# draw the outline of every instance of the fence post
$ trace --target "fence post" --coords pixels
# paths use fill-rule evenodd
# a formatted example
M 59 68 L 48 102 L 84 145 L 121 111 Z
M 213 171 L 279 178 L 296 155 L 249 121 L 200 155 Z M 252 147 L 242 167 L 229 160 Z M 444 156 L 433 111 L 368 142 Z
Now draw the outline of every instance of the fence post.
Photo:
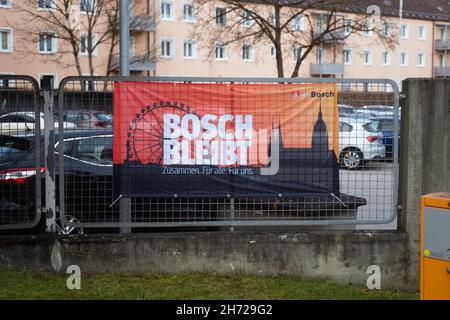
M 130 70 L 129 65 L 130 61 L 129 50 L 129 0 L 121 0 L 120 3 L 120 75 L 126 77 L 130 75 Z M 131 198 L 120 198 L 120 223 L 131 223 Z M 122 234 L 131 233 L 131 227 L 120 227 L 120 233 Z
M 52 77 L 43 76 L 42 84 L 44 103 L 44 125 L 45 167 L 45 200 L 46 222 L 46 232 L 51 233 L 56 233 L 56 213 L 55 206 L 56 208 L 55 195 L 55 173 L 54 148 L 55 144 L 54 131 L 54 105 L 53 82 Z M 36 121 L 40 121 L 40 119 L 36 119 Z M 40 134 L 38 131 L 36 134 Z
M 450 95 L 450 81 L 442 79 L 408 79 L 402 82 L 406 98 L 405 103 L 402 109 L 402 124 L 400 156 L 400 169 L 401 183 L 399 187 L 402 211 L 399 217 L 399 229 L 407 234 L 409 255 L 408 267 L 409 280 L 415 281 L 419 287 L 420 229 L 420 196 L 428 193 L 450 191 L 450 185 Z

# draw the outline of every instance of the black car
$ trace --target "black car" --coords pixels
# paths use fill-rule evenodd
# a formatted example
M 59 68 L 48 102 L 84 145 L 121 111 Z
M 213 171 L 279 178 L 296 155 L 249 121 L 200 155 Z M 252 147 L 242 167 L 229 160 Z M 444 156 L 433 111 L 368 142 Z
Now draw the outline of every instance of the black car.
M 55 150 L 56 186 L 58 186 L 59 176 L 59 152 L 64 149 L 65 202 L 66 214 L 76 214 L 82 211 L 85 219 L 90 219 L 95 211 L 95 215 L 111 213 L 112 193 L 112 154 L 113 142 L 111 130 L 90 130 L 84 131 L 65 132 L 64 137 L 64 145 L 60 147 L 57 134 L 55 138 Z M 35 156 L 35 136 L 31 134 L 21 135 L 0 135 L 0 222 L 5 224 L 16 223 L 26 220 L 27 216 L 35 215 L 35 179 L 36 175 Z M 40 135 L 41 147 L 41 172 L 45 173 L 44 158 L 44 135 Z M 41 174 L 42 192 L 41 198 L 44 202 L 44 174 Z M 56 198 L 58 206 L 58 188 Z

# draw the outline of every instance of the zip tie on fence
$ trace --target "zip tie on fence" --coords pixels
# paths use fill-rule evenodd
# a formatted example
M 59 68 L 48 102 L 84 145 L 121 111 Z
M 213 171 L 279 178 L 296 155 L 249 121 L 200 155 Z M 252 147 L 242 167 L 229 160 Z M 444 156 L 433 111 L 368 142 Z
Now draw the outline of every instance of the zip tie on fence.
M 348 208 L 346 204 L 339 198 L 333 193 L 330 194 L 336 199 L 346 208 Z
M 112 202 L 112 204 L 108 207 L 110 208 L 118 201 L 124 196 L 121 194 Z

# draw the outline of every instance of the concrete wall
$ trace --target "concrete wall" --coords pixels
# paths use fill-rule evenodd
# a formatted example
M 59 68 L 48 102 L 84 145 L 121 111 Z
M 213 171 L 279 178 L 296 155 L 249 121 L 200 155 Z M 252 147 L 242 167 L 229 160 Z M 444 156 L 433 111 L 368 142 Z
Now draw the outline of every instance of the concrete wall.
M 344 283 L 356 283 L 365 285 L 368 277 L 367 267 L 371 265 L 380 265 L 383 287 L 411 288 L 408 276 L 405 255 L 405 235 L 400 233 L 335 232 L 283 233 L 265 233 L 253 234 L 238 232 L 200 232 L 198 233 L 167 233 L 125 236 L 80 236 L 56 239 L 46 236 L 35 238 L 0 238 L 0 265 L 2 269 L 21 270 L 28 269 L 46 271 L 58 270 L 64 272 L 69 265 L 76 264 L 85 272 L 240 272 L 258 274 L 288 274 L 309 277 L 327 278 Z
M 399 229 L 407 234 L 409 263 L 409 274 L 419 274 L 420 222 L 420 196 L 430 193 L 450 191 L 450 80 L 408 79 L 403 83 L 405 97 L 402 108 L 402 120 L 400 166 L 400 183 L 399 202 L 401 206 L 398 222 Z

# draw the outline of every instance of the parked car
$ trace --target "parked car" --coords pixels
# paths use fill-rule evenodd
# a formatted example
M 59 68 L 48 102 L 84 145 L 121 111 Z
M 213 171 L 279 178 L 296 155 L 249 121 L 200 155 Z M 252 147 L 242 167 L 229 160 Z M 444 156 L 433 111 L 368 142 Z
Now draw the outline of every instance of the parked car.
M 84 215 L 113 213 L 110 206 L 113 201 L 112 190 L 112 177 L 113 173 L 112 160 L 113 139 L 111 130 L 84 131 L 68 131 L 64 133 L 64 147 L 59 146 L 58 133 L 55 134 L 55 148 L 57 156 L 64 149 L 64 165 L 66 214 L 70 216 L 82 211 Z M 35 135 L 27 132 L 16 135 L 0 135 L 0 220 L 4 219 L 8 221 L 15 216 L 21 216 L 34 214 L 35 179 L 36 175 L 35 156 Z M 44 162 L 44 136 L 42 133 L 40 138 L 41 146 L 41 173 L 45 172 Z M 44 192 L 45 188 L 44 181 L 44 175 L 41 175 L 42 194 L 40 198 L 45 199 Z M 56 175 L 56 180 L 59 180 L 59 161 L 55 161 Z M 60 200 L 57 195 L 57 205 Z
M 66 110 L 63 117 L 64 121 L 72 122 L 76 124 L 78 128 L 88 129 L 89 128 L 108 128 L 108 129 L 113 127 L 113 119 L 112 115 L 106 113 L 101 111 L 89 110 Z
M 386 159 L 391 161 L 394 157 L 394 117 L 379 117 L 371 119 L 378 122 L 378 129 L 382 132 L 383 136 L 381 140 L 384 145 L 386 149 Z M 398 120 L 398 147 L 400 151 L 400 120 Z
M 35 112 L 14 112 L 6 114 L 0 116 L 0 134 L 7 134 L 24 131 L 33 131 L 35 127 Z M 77 127 L 73 122 L 63 122 L 64 128 L 73 129 Z M 40 114 L 40 128 L 43 129 L 44 127 L 44 114 L 42 111 Z M 58 122 L 55 118 L 55 128 L 58 128 Z
M 353 116 L 357 114 L 356 110 L 357 109 L 352 106 L 343 104 L 338 104 L 338 108 L 339 116 Z
M 368 105 L 364 106 L 361 106 L 363 107 L 357 109 L 357 113 L 367 115 L 371 117 L 393 117 L 394 115 L 394 107 L 392 106 L 380 105 Z
M 367 161 L 381 159 L 385 158 L 386 154 L 386 149 L 382 142 L 383 133 L 379 131 L 378 127 L 379 125 L 377 121 L 365 118 L 361 118 L 357 119 L 349 117 L 339 117 L 339 124 L 340 162 L 342 167 L 349 169 L 356 169 L 360 167 Z

